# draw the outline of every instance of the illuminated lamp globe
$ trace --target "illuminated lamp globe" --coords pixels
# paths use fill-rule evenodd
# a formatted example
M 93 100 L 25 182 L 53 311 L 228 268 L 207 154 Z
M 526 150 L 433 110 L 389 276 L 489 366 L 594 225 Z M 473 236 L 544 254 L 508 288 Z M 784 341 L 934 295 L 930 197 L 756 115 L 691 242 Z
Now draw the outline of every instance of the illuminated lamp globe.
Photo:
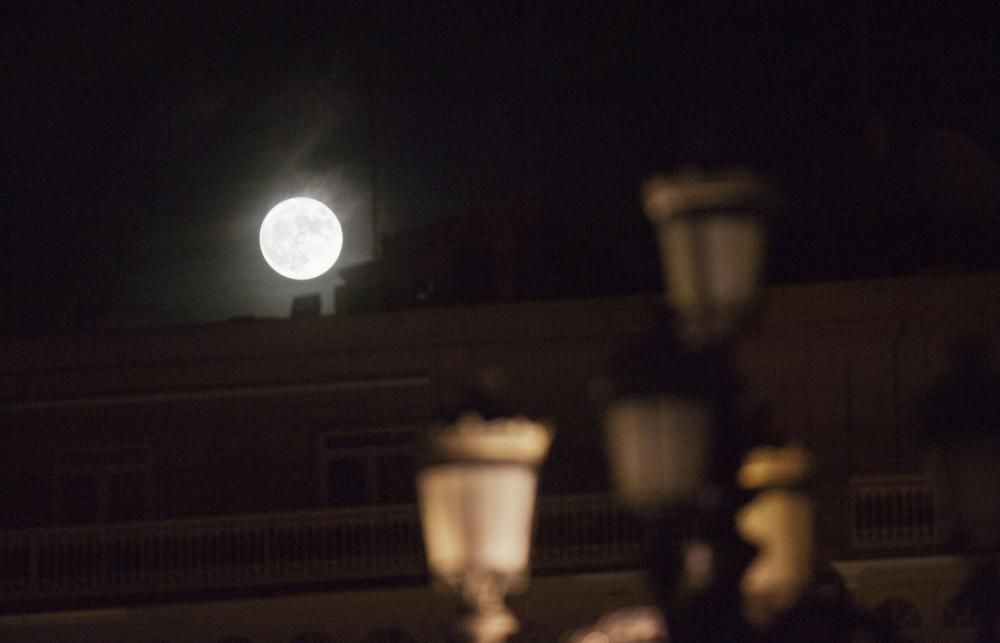
M 465 604 L 457 629 L 462 639 L 484 643 L 500 643 L 518 629 L 517 618 L 504 606 L 504 596 L 511 590 L 523 590 L 527 584 L 538 469 L 548 450 L 553 432 L 547 425 L 522 417 L 507 417 L 488 420 L 473 411 L 462 415 L 454 425 L 436 428 L 429 436 L 428 462 L 417 475 L 417 490 L 428 567 L 439 586 L 459 596 Z
M 748 315 L 758 298 L 765 257 L 765 221 L 781 207 L 780 197 L 767 181 L 747 171 L 734 170 L 714 174 L 692 171 L 652 178 L 644 188 L 644 210 L 655 227 L 667 289 L 667 300 L 680 315 L 682 335 L 695 344 L 712 342 L 730 335 Z
M 306 197 L 294 197 L 281 202 L 272 208 L 264 218 L 260 231 L 260 244 L 262 255 L 273 270 L 288 279 L 306 280 L 318 277 L 325 273 L 334 265 L 340 254 L 343 242 L 342 228 L 333 211 L 320 201 Z

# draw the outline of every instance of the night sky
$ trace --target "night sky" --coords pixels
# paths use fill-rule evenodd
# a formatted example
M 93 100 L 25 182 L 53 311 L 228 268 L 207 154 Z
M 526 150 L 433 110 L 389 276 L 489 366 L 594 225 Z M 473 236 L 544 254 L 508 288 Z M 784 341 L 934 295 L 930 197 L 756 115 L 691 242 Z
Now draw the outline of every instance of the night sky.
M 337 270 L 316 280 L 295 283 L 275 275 L 261 259 L 256 237 L 263 214 L 282 198 L 302 194 L 325 200 L 343 221 L 346 246 L 338 266 L 351 266 L 372 256 L 372 168 L 380 232 L 384 234 L 506 203 L 532 201 L 548 217 L 542 247 L 551 247 L 552 270 L 587 270 L 624 293 L 649 286 L 635 275 L 656 274 L 656 256 L 637 196 L 644 177 L 685 163 L 750 165 L 774 177 L 789 197 L 789 212 L 774 224 L 769 276 L 772 282 L 910 274 L 934 267 L 996 268 L 1000 175 L 994 161 L 1000 148 L 1000 56 L 996 13 L 968 3 L 924 3 L 891 10 L 881 3 L 757 3 L 737 9 L 709 2 L 590 7 L 557 3 L 280 3 L 148 3 L 25 2 L 4 4 L 2 24 L 1 255 L 3 333 L 20 333 L 223 320 L 238 316 L 287 316 L 292 296 L 319 291 L 329 312 Z

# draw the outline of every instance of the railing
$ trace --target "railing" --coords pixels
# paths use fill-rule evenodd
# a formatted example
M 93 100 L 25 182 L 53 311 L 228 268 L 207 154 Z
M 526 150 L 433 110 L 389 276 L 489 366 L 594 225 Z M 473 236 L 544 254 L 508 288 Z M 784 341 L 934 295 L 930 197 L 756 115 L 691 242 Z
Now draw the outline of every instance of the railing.
M 575 568 L 602 568 L 638 565 L 642 552 L 642 532 L 640 524 L 627 509 L 615 501 L 613 496 L 595 496 L 556 497 L 542 498 L 538 508 L 532 552 L 534 569 L 541 571 Z
M 126 524 L 72 528 L 22 530 L 0 533 L 0 600 L 20 600 L 138 595 L 349 581 L 413 577 L 425 574 L 419 518 L 415 506 L 395 506 Z M 634 565 L 638 561 L 641 541 L 638 526 L 624 508 L 606 495 L 543 498 L 539 503 L 533 563 L 535 570 L 596 569 Z
M 938 490 L 932 479 L 925 475 L 889 475 L 877 476 L 855 477 L 851 479 L 852 539 L 853 546 L 858 549 L 902 549 L 940 545 L 944 543 L 945 532 L 942 519 L 941 502 Z

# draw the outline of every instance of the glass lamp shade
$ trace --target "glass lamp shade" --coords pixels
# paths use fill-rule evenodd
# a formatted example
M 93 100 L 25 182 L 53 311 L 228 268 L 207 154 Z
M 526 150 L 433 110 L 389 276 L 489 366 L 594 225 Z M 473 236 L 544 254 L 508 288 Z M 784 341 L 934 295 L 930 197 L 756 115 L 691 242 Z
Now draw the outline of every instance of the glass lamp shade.
M 732 173 L 713 178 L 689 176 L 657 177 L 646 183 L 644 205 L 647 216 L 655 226 L 669 303 L 679 312 L 689 335 L 709 339 L 731 333 L 757 300 L 762 277 L 766 240 L 764 216 L 779 207 L 776 196 L 766 183 L 746 173 Z
M 680 397 L 658 396 L 639 398 L 626 398 L 611 404 L 605 416 L 605 431 L 613 476 L 619 495 L 628 503 L 636 507 L 682 502 L 691 497 L 705 477 L 712 441 L 713 417 L 709 408 L 698 402 Z
M 537 468 L 547 452 L 551 439 L 551 431 L 545 425 L 521 418 L 508 418 L 486 421 L 476 415 L 466 415 L 456 425 L 432 433 L 430 440 L 430 462 L 417 474 L 417 487 L 428 566 L 435 576 L 453 586 L 462 584 L 470 574 L 508 579 L 512 582 L 527 575 L 537 482 Z
M 432 466 L 421 470 L 417 480 L 427 561 L 434 575 L 450 583 L 465 573 L 473 570 L 505 577 L 517 577 L 525 574 L 528 568 L 537 474 L 533 469 L 517 464 L 459 463 Z

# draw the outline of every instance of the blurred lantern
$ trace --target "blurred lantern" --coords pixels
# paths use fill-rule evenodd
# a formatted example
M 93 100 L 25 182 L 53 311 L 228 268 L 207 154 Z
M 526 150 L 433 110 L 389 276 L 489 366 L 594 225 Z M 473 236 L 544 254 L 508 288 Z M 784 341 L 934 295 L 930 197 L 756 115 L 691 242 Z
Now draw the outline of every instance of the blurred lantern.
M 546 425 L 523 418 L 502 418 L 486 420 L 472 412 L 460 417 L 454 425 L 434 431 L 429 435 L 428 464 L 418 473 L 417 484 L 427 561 L 431 574 L 446 590 L 458 595 L 465 606 L 457 630 L 466 640 L 484 643 L 503 641 L 518 628 L 517 620 L 504 605 L 504 597 L 509 591 L 523 588 L 527 583 L 538 468 L 547 452 L 553 434 Z
M 644 206 L 646 214 L 655 227 L 669 303 L 680 314 L 681 332 L 686 339 L 699 343 L 720 339 L 732 334 L 756 303 L 761 285 L 765 253 L 765 218 L 780 208 L 780 201 L 770 185 L 755 175 L 745 171 L 731 171 L 718 174 L 687 172 L 652 178 L 644 188 Z
M 662 503 L 677 504 L 693 496 L 705 478 L 714 421 L 712 410 L 701 401 L 666 395 L 646 398 L 626 397 L 609 407 L 604 421 L 612 472 L 618 492 L 628 504 L 638 507 L 656 506 Z
M 668 313 L 660 317 L 657 326 L 624 356 L 606 391 L 604 425 L 610 468 L 617 492 L 629 505 L 646 510 L 690 504 L 707 479 L 713 475 L 713 454 L 717 439 L 720 408 L 736 388 L 736 382 L 727 365 L 725 352 L 677 342 L 673 332 L 676 316 Z
M 811 467 L 809 455 L 800 446 L 756 447 L 748 453 L 737 474 L 739 484 L 743 489 L 759 491 L 757 496 L 737 512 L 736 523 L 740 535 L 759 550 L 740 581 L 744 613 L 750 622 L 759 627 L 767 627 L 799 600 L 812 576 L 813 510 L 812 500 L 801 489 Z

